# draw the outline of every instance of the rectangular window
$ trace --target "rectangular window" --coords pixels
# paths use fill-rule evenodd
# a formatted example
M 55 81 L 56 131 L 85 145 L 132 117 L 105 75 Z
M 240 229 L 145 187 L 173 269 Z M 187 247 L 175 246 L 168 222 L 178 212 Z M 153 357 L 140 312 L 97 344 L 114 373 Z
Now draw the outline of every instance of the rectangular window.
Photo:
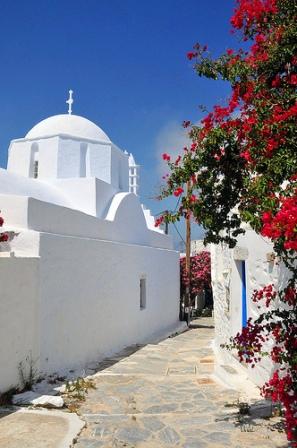
M 140 281 L 140 310 L 142 310 L 146 308 L 146 280 L 145 278 L 141 278 Z
M 36 160 L 34 161 L 33 174 L 33 178 L 38 178 L 38 160 Z

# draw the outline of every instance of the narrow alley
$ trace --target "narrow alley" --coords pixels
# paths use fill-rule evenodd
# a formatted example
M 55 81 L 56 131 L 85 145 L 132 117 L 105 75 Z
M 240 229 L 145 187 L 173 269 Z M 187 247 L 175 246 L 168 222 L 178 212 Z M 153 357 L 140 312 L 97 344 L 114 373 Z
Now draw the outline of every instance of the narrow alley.
M 165 447 L 194 448 L 226 447 L 233 448 L 271 448 L 287 446 L 284 433 L 279 432 L 280 423 L 278 418 L 266 419 L 258 418 L 257 414 L 246 416 L 240 414 L 238 404 L 241 399 L 239 392 L 226 388 L 213 377 L 214 361 L 211 345 L 213 334 L 212 319 L 202 317 L 191 330 L 156 344 L 127 350 L 119 356 L 106 361 L 97 367 L 98 372 L 94 376 L 96 389 L 90 390 L 86 400 L 79 409 L 79 413 L 87 424 L 78 438 L 75 448 L 161 448 Z

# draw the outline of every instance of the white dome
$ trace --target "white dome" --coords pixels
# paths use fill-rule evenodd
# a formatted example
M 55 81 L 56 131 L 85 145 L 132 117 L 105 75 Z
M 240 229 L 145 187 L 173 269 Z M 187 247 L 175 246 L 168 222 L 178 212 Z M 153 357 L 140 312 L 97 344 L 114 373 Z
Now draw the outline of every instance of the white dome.
M 36 125 L 27 133 L 26 138 L 33 139 L 62 134 L 85 139 L 102 141 L 110 143 L 110 139 L 101 128 L 89 120 L 81 116 L 65 114 L 52 116 L 40 122 Z

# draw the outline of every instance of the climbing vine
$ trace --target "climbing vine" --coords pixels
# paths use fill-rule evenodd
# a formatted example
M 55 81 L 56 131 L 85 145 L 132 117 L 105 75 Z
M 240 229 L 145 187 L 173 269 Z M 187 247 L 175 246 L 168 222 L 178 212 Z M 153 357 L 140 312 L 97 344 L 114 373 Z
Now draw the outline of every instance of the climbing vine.
M 259 234 L 271 240 L 280 264 L 287 269 L 287 282 L 281 286 L 269 285 L 254 293 L 252 300 L 259 304 L 259 317 L 254 320 L 249 319 L 247 326 L 231 340 L 230 347 L 237 349 L 240 360 L 254 366 L 265 353 L 266 340 L 275 340 L 269 355 L 275 364 L 274 374 L 262 390 L 264 395 L 282 403 L 285 415 L 287 436 L 293 446 L 297 446 L 297 296 L 296 288 L 297 268 L 297 143 L 296 128 L 297 106 L 297 0 L 237 0 L 231 23 L 233 32 L 238 34 L 243 42 L 241 50 L 229 49 L 217 59 L 212 58 L 206 46 L 198 44 L 187 55 L 198 75 L 215 80 L 221 79 L 230 83 L 232 93 L 226 104 L 218 104 L 196 125 L 187 120 L 183 124 L 189 131 L 191 143 L 176 160 L 171 160 L 170 154 L 162 154 L 169 168 L 169 174 L 160 198 L 172 195 L 181 197 L 179 209 L 173 214 L 168 214 L 158 219 L 157 226 L 162 220 L 175 221 L 191 213 L 194 219 L 206 229 L 205 242 L 219 243 L 223 242 L 234 248 L 238 236 L 245 232 L 241 223 L 246 222 Z M 185 195 L 184 186 L 188 182 L 189 190 Z

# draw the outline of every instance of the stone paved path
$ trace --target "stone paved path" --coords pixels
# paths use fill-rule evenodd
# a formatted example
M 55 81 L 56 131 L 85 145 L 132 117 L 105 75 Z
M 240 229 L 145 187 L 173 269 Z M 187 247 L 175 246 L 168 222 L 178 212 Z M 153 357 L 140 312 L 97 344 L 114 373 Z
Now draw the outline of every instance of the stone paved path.
M 169 338 L 155 345 L 148 345 L 131 354 L 128 348 L 125 357 L 114 358 L 99 366 L 101 371 L 94 375 L 96 389 L 89 392 L 87 399 L 82 405 L 79 412 L 87 425 L 80 435 L 74 448 L 192 448 L 228 447 L 233 448 L 258 448 L 287 447 L 284 434 L 277 431 L 279 420 L 275 418 L 268 421 L 250 417 L 245 421 L 240 418 L 236 406 L 230 408 L 231 403 L 236 403 L 239 397 L 238 392 L 225 388 L 212 377 L 213 365 L 213 355 L 210 345 L 214 334 L 210 319 L 205 318 L 198 321 L 203 327 L 193 329 L 173 338 Z

